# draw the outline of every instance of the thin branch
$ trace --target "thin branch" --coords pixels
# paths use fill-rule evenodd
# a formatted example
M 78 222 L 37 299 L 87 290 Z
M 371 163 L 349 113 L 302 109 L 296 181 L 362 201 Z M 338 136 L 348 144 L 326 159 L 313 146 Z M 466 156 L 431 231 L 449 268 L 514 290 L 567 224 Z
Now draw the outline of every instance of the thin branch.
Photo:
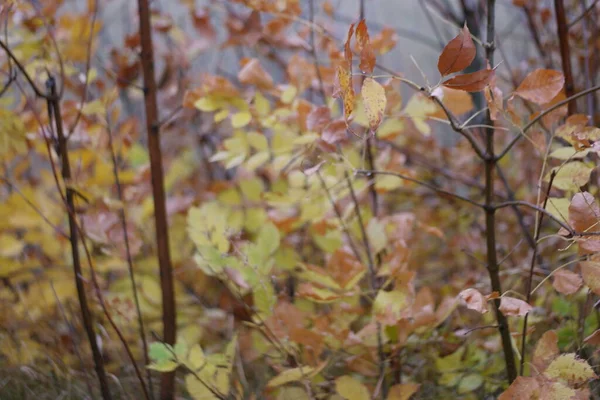
M 133 260 L 131 252 L 130 244 L 122 187 L 118 172 L 118 166 L 116 154 L 114 148 L 112 131 L 110 127 L 110 116 L 107 110 L 106 117 L 107 123 L 108 145 L 112 163 L 113 171 L 113 177 L 117 191 L 117 197 L 121 204 L 119 211 L 119 217 L 121 225 L 126 254 L 126 258 L 129 276 L 131 283 L 137 317 L 138 326 L 144 354 L 145 366 L 150 364 L 147 340 L 144 325 L 136 282 L 133 265 Z M 151 371 L 146 368 L 146 375 L 150 398 L 154 400 L 154 392 Z
M 600 0 L 594 0 L 582 13 L 571 21 L 568 25 L 568 29 L 572 28 L 573 26 L 586 17 L 586 15 L 590 13 L 596 6 L 600 1 Z
M 538 250 L 538 246 L 535 245 L 531 259 L 526 294 L 526 302 L 529 303 L 531 299 L 531 293 L 533 282 L 533 276 Z M 520 375 L 523 375 L 524 371 L 525 359 L 526 343 L 528 320 L 529 313 L 527 313 L 524 318 L 522 333 L 521 355 L 520 368 Z M 546 209 L 547 204 L 552 186 L 556 175 L 555 171 L 552 171 L 546 192 L 542 208 Z M 538 214 L 539 216 L 536 226 L 535 235 L 536 244 L 539 238 L 544 214 Z
M 326 104 L 327 98 L 325 88 L 320 69 L 316 45 L 315 34 L 314 26 L 315 26 L 314 20 L 315 16 L 314 5 L 314 0 L 309 0 L 309 19 L 311 26 L 309 32 L 310 48 L 311 48 L 310 52 L 313 59 L 313 63 L 316 73 L 319 85 L 320 93 L 322 97 L 323 103 Z
M 36 96 L 41 98 L 48 99 L 48 95 L 41 91 L 27 72 L 25 68 L 7 45 L 0 39 L 0 47 L 5 51 L 7 55 L 15 64 L 19 70 L 23 75 L 36 95 Z
M 367 176 L 374 175 L 386 175 L 395 176 L 399 178 L 425 187 L 442 195 L 450 196 L 451 197 L 468 203 L 480 208 L 484 208 L 484 205 L 468 198 L 445 190 L 440 188 L 436 186 L 420 180 L 413 178 L 407 176 L 399 173 L 388 171 L 366 170 L 355 170 L 354 173 Z

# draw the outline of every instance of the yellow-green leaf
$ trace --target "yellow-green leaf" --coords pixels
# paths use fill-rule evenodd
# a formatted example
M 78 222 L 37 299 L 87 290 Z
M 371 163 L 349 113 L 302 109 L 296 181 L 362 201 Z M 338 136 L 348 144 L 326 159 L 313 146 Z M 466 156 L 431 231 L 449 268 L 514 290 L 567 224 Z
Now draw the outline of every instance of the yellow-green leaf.
M 361 91 L 365 112 L 367 116 L 371 130 L 376 131 L 382 121 L 387 103 L 387 99 L 384 88 L 375 80 L 369 77 L 364 80 Z
M 370 394 L 366 386 L 356 379 L 350 376 L 345 375 L 340 377 L 335 380 L 335 385 L 337 393 L 344 397 L 345 399 L 350 400 L 370 400 Z

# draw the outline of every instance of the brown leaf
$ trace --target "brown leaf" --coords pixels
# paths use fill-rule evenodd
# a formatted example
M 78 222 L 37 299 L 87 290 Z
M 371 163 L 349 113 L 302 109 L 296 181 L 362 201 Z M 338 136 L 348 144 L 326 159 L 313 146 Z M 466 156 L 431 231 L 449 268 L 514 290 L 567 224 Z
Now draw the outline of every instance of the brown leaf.
M 476 54 L 476 49 L 469 30 L 466 25 L 465 25 L 459 34 L 446 45 L 438 59 L 438 70 L 442 76 L 444 76 L 461 71 L 469 66 L 475 58 Z
M 384 88 L 375 80 L 369 77 L 364 80 L 361 92 L 366 115 L 372 132 L 376 131 L 382 120 L 386 107 L 387 100 Z
M 580 262 L 580 266 L 583 280 L 588 287 L 596 294 L 600 294 L 600 263 L 591 261 L 583 261 L 585 262 Z
M 490 81 L 489 85 L 485 88 L 484 93 L 486 100 L 490 113 L 491 120 L 496 121 L 503 110 L 503 94 L 500 88 L 496 84 L 496 79 L 495 75 Z
M 488 312 L 487 306 L 487 302 L 483 294 L 481 294 L 478 290 L 471 288 L 464 290 L 460 292 L 458 296 L 465 304 L 468 308 L 474 310 L 483 314 Z
M 379 33 L 373 36 L 370 40 L 372 49 L 376 52 L 380 54 L 385 54 L 392 50 L 395 47 L 398 40 L 398 35 L 395 30 L 389 27 L 384 27 Z
M 536 379 L 531 377 L 527 377 L 519 376 L 513 382 L 498 398 L 498 400 L 528 400 L 534 398 L 534 396 L 539 390 L 539 385 Z
M 569 217 L 568 215 L 569 222 L 573 229 L 579 232 L 584 232 L 596 225 L 600 217 L 600 209 L 593 195 L 587 192 L 579 193 L 574 195 L 569 206 Z
M 321 133 L 326 126 L 331 122 L 331 113 L 330 108 L 325 106 L 320 106 L 322 107 L 317 107 L 311 110 L 307 117 L 306 123 L 307 129 L 314 132 Z
M 538 69 L 528 75 L 519 86 L 516 90 L 515 94 L 526 100 L 539 104 L 544 104 L 550 102 L 555 96 L 559 94 L 564 84 L 564 77 L 562 73 L 556 70 Z
M 558 342 L 558 337 L 556 331 L 551 330 L 544 333 L 537 343 L 532 358 L 532 362 L 536 369 L 539 373 L 543 372 L 550 363 L 559 355 Z
M 243 64 L 238 74 L 238 79 L 241 83 L 254 85 L 261 89 L 272 89 L 274 82 L 270 74 L 263 68 L 258 59 L 254 58 L 242 60 Z
M 375 68 L 376 58 L 370 43 L 369 35 L 365 20 L 363 18 L 357 26 L 355 37 L 356 37 L 357 47 L 360 53 L 360 62 L 359 66 L 360 70 L 367 74 L 371 74 Z
M 505 296 L 501 298 L 501 303 L 499 308 L 502 313 L 506 316 L 525 316 L 532 308 L 532 306 L 522 300 L 510 297 Z
M 447 109 L 456 116 L 460 116 L 469 112 L 473 109 L 474 105 L 472 100 L 472 96 L 466 92 L 459 90 L 452 89 L 447 87 L 442 87 L 441 92 L 438 97 L 442 100 Z M 447 115 L 442 108 L 435 104 L 437 111 L 431 116 L 443 119 L 447 119 Z
M 494 75 L 494 70 L 490 69 L 484 69 L 476 72 L 458 75 L 444 82 L 443 85 L 450 88 L 470 92 L 478 92 L 484 89 Z
M 593 333 L 584 339 L 584 342 L 587 344 L 596 346 L 600 345 L 600 329 L 597 330 L 593 332 Z
M 562 294 L 569 295 L 574 293 L 578 291 L 582 284 L 582 278 L 577 274 L 573 272 L 563 269 L 562 269 L 553 274 L 553 286 L 558 292 Z

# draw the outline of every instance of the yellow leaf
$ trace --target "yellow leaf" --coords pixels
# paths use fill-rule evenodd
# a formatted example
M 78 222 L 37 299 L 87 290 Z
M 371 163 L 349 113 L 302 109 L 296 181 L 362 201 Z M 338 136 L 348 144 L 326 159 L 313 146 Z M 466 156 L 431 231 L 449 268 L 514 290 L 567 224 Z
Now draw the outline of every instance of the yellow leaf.
M 19 255 L 23 249 L 25 244 L 24 242 L 17 239 L 12 235 L 5 234 L 0 234 L 0 256 L 9 257 L 14 257 Z
M 290 85 L 286 87 L 286 88 L 282 93 L 280 98 L 283 104 L 290 104 L 294 99 L 296 96 L 298 91 L 296 87 L 291 85 Z
M 315 368 L 316 367 L 303 366 L 287 370 L 284 371 L 268 382 L 267 387 L 271 388 L 281 386 L 288 383 L 300 381 L 304 380 L 309 379 L 315 376 L 327 365 L 327 361 L 325 361 Z
M 398 384 L 391 387 L 388 395 L 387 400 L 408 400 L 413 394 L 417 392 L 420 386 L 419 384 L 411 383 L 405 383 L 403 384 Z
M 224 103 L 221 99 L 214 96 L 208 96 L 198 99 L 194 104 L 194 106 L 201 111 L 208 112 L 212 112 L 217 110 L 223 107 Z
M 437 109 L 436 105 L 430 100 L 420 94 L 415 94 L 410 99 L 405 107 L 404 112 L 407 116 L 411 118 L 416 128 L 425 136 L 429 136 L 432 130 L 426 122 L 428 117 L 436 113 Z
M 247 111 L 243 111 L 237 113 L 233 115 L 231 121 L 233 128 L 241 128 L 249 124 L 252 119 L 252 115 L 248 112 Z
M 597 377 L 590 365 L 584 360 L 578 359 L 574 353 L 559 355 L 548 367 L 544 373 L 547 377 L 554 378 L 559 378 L 571 385 L 578 384 L 582 384 Z
M 344 397 L 345 399 L 350 400 L 370 400 L 370 395 L 368 390 L 364 384 L 348 375 L 337 378 L 335 381 L 335 385 L 337 393 Z
M 384 88 L 375 80 L 369 77 L 364 80 L 361 93 L 366 114 L 369 122 L 369 125 L 372 131 L 376 131 L 382 121 L 387 103 L 387 99 Z
M 215 114 L 214 117 L 214 122 L 217 123 L 218 123 L 226 119 L 229 115 L 229 110 L 227 109 L 222 109 L 222 110 Z

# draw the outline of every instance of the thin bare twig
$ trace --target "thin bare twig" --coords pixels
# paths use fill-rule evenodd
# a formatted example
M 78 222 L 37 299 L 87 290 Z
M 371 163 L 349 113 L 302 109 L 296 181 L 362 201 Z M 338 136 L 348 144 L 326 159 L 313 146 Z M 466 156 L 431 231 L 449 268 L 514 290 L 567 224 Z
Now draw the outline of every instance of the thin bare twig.
M 556 20 L 557 26 L 559 43 L 563 72 L 565 80 L 565 93 L 567 97 L 572 97 L 575 92 L 575 88 L 571 63 L 570 49 L 569 36 L 566 18 L 566 13 L 563 0 L 554 0 Z M 577 111 L 577 104 L 574 98 L 568 104 L 568 115 L 574 115 Z

